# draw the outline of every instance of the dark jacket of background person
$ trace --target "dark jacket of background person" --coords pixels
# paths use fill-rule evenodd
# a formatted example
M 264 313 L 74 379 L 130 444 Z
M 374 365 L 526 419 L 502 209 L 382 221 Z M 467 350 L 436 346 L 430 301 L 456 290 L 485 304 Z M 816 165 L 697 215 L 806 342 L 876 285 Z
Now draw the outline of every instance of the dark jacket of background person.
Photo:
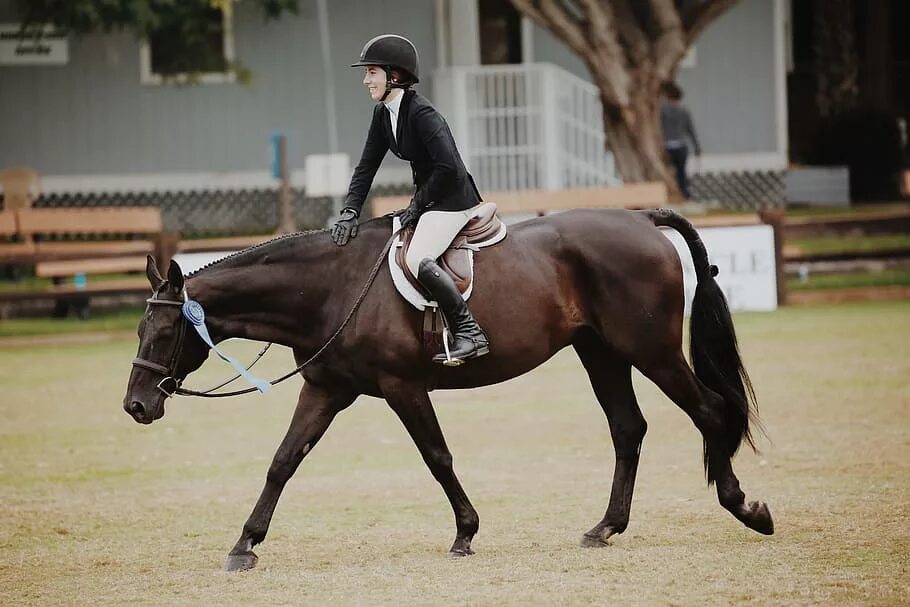
M 660 115 L 662 134 L 666 151 L 674 167 L 677 183 L 681 192 L 687 200 L 691 197 L 686 169 L 688 150 L 688 140 L 693 143 L 696 155 L 700 155 L 701 151 L 689 110 L 679 103 L 683 91 L 674 85 L 668 85 L 665 91 L 669 99 L 661 102 Z
M 382 102 L 375 106 L 371 124 L 361 158 L 354 172 L 344 206 L 353 208 L 360 212 L 376 173 L 388 149 L 400 158 L 410 161 L 414 183 L 417 188 L 414 198 L 421 210 L 458 211 L 476 206 L 482 199 L 457 150 L 454 139 L 445 120 L 426 98 L 411 89 L 403 92 L 398 118 L 397 138 L 392 136 L 389 111 Z
M 661 127 L 665 147 L 669 149 L 676 147 L 686 147 L 691 139 L 696 155 L 701 155 L 701 150 L 690 113 L 686 107 L 678 103 L 665 101 L 661 104 L 660 113 Z

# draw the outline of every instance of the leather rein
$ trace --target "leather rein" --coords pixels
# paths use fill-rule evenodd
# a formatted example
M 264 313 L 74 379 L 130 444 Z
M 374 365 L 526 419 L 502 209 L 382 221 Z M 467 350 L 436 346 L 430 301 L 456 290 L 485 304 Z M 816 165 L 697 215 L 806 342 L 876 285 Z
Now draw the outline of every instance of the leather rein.
M 218 398 L 236 396 L 250 393 L 260 389 L 256 387 L 226 392 L 213 393 L 242 376 L 243 372 L 209 389 L 198 391 L 182 387 L 183 378 L 176 377 L 176 365 L 182 351 L 187 326 L 190 321 L 181 314 L 176 345 L 167 366 L 138 357 L 132 360 L 132 366 L 145 369 L 163 376 L 156 387 L 168 397 L 176 396 L 196 396 L 210 398 Z M 333 335 L 311 357 L 286 374 L 268 382 L 269 386 L 278 384 L 295 375 L 318 358 L 337 338 L 350 321 L 361 304 L 375 279 L 388 252 L 398 234 L 396 231 L 388 240 L 374 265 L 364 286 L 349 312 Z M 158 299 L 154 296 L 146 300 L 148 305 L 163 305 L 184 307 L 190 300 L 184 287 L 182 301 Z M 262 357 L 272 344 L 268 343 L 256 358 L 245 370 L 249 370 Z M 167 385 L 172 381 L 172 386 Z

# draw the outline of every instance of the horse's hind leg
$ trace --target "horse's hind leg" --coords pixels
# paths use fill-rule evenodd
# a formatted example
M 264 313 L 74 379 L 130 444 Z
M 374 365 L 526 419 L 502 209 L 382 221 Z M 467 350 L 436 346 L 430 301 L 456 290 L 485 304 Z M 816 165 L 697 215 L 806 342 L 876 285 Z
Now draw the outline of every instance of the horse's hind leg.
M 709 389 L 697 378 L 680 352 L 662 363 L 648 366 L 642 370 L 669 398 L 687 413 L 704 437 L 706 472 L 709 480 L 716 483 L 719 503 L 745 525 L 758 532 L 769 535 L 773 533 L 773 523 L 771 515 L 765 503 L 759 501 L 747 502 L 732 467 L 728 434 L 732 431 L 727 428 L 724 398 Z
M 263 541 L 282 490 L 307 454 L 322 436 L 337 413 L 351 404 L 356 399 L 356 394 L 329 391 L 305 382 L 289 428 L 275 455 L 268 471 L 266 484 L 252 512 L 243 527 L 242 534 L 228 556 L 225 567 L 229 572 L 255 568 L 258 558 L 251 548 Z
M 466 556 L 474 553 L 471 547 L 471 542 L 479 527 L 479 519 L 476 511 L 466 495 L 454 472 L 453 461 L 423 382 L 408 382 L 386 376 L 379 384 L 388 403 L 398 416 L 414 441 L 429 470 L 442 487 L 450 502 L 454 512 L 456 524 L 456 538 L 449 552 L 449 556 Z
M 631 379 L 631 364 L 605 345 L 592 331 L 580 335 L 573 345 L 587 372 L 597 398 L 608 420 L 616 457 L 614 476 L 608 507 L 602 520 L 582 537 L 582 545 L 590 547 L 606 546 L 609 536 L 623 532 L 628 525 L 631 505 L 641 445 L 647 429 L 647 425 L 636 400 Z

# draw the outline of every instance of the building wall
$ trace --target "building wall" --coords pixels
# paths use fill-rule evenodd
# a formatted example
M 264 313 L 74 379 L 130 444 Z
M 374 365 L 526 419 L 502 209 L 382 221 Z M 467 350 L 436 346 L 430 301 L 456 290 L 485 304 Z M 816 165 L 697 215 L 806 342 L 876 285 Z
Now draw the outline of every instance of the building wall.
M 324 78 L 316 5 L 316 0 L 301 0 L 299 16 L 289 15 L 266 24 L 249 3 L 237 3 L 234 20 L 235 53 L 253 73 L 253 83 L 176 86 L 141 85 L 138 42 L 128 34 L 94 35 L 70 40 L 67 66 L 0 66 L 0 166 L 30 165 L 46 175 L 266 171 L 269 163 L 269 135 L 276 130 L 289 135 L 291 167 L 302 168 L 304 155 L 329 151 Z M 358 159 L 374 104 L 361 84 L 361 74 L 348 66 L 355 61 L 364 42 L 378 33 L 391 30 L 411 38 L 421 51 L 421 61 L 428 73 L 435 64 L 433 3 L 408 0 L 350 0 L 328 3 L 340 150 Z M 0 0 L 0 22 L 16 22 L 9 0 Z
M 138 42 L 124 34 L 70 38 L 70 62 L 64 66 L 0 67 L 0 166 L 31 165 L 45 175 L 84 175 L 84 189 L 94 188 L 91 175 L 145 175 L 152 185 L 161 174 L 171 183 L 181 174 L 218 175 L 228 173 L 254 175 L 257 187 L 274 184 L 268 174 L 270 133 L 281 130 L 289 135 L 290 166 L 301 176 L 304 155 L 329 152 L 329 135 L 316 0 L 300 0 L 300 13 L 267 23 L 248 3 L 236 3 L 234 29 L 236 54 L 254 74 L 251 85 L 148 86 L 140 83 Z M 774 153 L 781 159 L 781 145 L 778 82 L 775 76 L 775 10 L 784 0 L 742 0 L 707 29 L 696 43 L 696 67 L 680 69 L 679 75 L 708 159 Z M 359 72 L 347 67 L 356 57 L 364 41 L 383 31 L 398 32 L 412 39 L 420 50 L 423 82 L 418 88 L 431 97 L 432 72 L 436 64 L 435 2 L 428 0 L 346 0 L 328 3 L 339 147 L 357 163 L 373 106 L 361 84 Z M 533 27 L 533 61 L 554 63 L 587 79 L 587 68 L 570 50 L 544 30 Z M 407 168 L 390 154 L 377 181 L 410 181 Z M 11 0 L 0 0 L 0 22 L 16 22 Z M 459 32 L 450 32 L 452 45 L 465 44 Z M 195 187 L 198 181 L 179 186 Z

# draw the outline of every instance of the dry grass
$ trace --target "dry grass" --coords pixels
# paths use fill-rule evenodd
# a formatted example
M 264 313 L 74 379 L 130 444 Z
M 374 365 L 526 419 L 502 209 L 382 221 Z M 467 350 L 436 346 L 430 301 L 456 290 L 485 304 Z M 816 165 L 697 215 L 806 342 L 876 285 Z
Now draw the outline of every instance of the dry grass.
M 444 556 L 455 532 L 450 508 L 393 414 L 380 401 L 365 399 L 340 416 L 284 492 L 256 571 L 229 575 L 219 570 L 260 490 L 269 461 L 289 419 L 296 389 L 286 385 L 269 395 L 216 402 L 185 399 L 171 404 L 165 418 L 149 428 L 137 425 L 119 409 L 135 341 L 6 349 L 0 352 L 0 603 L 10 604 L 379 604 L 854 605 L 910 604 L 910 526 L 904 509 L 910 501 L 910 303 L 798 308 L 736 317 L 741 340 L 772 442 L 763 441 L 761 454 L 742 453 L 735 462 L 748 499 L 767 499 L 778 530 L 770 539 L 748 531 L 718 506 L 702 477 L 699 437 L 685 415 L 644 380 L 635 382 L 650 428 L 645 443 L 630 528 L 606 549 L 580 549 L 578 539 L 603 515 L 614 461 L 607 426 L 573 353 L 567 350 L 530 375 L 499 386 L 470 392 L 433 394 L 462 482 L 482 517 L 475 556 L 457 561 Z M 283 352 L 262 363 L 264 375 L 285 370 L 291 358 Z M 223 376 L 228 369 L 211 361 L 195 385 Z

